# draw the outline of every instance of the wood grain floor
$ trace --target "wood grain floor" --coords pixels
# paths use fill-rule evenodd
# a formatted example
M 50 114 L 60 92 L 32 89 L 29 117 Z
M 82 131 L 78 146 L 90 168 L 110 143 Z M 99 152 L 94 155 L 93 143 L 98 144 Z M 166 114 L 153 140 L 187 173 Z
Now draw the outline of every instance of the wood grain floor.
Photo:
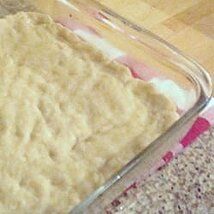
M 120 14 L 140 25 L 145 27 L 163 38 L 188 54 L 194 58 L 204 66 L 211 74 L 214 78 L 214 0 L 96 0 L 99 2 L 115 10 Z

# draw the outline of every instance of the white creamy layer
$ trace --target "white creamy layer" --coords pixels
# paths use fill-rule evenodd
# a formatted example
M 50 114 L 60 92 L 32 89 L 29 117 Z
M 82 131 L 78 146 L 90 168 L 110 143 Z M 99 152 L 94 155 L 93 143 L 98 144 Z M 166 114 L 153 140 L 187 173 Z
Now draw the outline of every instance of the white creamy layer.
M 34 13 L 20 13 L 0 20 L 0 213 L 59 213 L 66 213 L 86 196 L 94 190 L 169 127 L 177 118 L 175 106 L 164 96 L 158 93 L 151 85 L 139 80 L 132 78 L 127 68 L 110 60 L 92 46 L 80 39 L 68 30 L 52 21 L 48 16 Z

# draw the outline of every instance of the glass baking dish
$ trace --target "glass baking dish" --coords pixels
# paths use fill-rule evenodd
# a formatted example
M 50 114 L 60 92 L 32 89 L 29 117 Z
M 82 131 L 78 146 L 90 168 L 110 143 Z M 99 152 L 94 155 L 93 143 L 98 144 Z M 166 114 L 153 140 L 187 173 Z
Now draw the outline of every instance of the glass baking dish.
M 147 80 L 152 83 L 164 93 L 176 102 L 181 117 L 161 136 L 152 143 L 105 183 L 87 197 L 70 212 L 73 213 L 103 213 L 106 206 L 112 202 L 118 195 L 136 180 L 140 181 L 143 176 L 149 173 L 152 168 L 164 155 L 168 151 L 173 147 L 186 132 L 190 128 L 198 114 L 205 108 L 209 101 L 212 93 L 212 89 L 210 77 L 203 67 L 202 67 L 193 60 L 185 56 L 177 49 L 152 33 L 128 21 L 111 10 L 94 1 L 86 0 L 45 0 L 47 1 L 39 0 L 2 0 L 0 3 L 0 17 L 20 11 L 37 11 L 48 14 L 55 20 L 60 22 L 67 23 L 71 22 L 77 24 L 88 31 L 91 31 L 106 41 L 104 48 L 97 45 L 98 48 L 104 51 L 109 48 L 115 51 L 110 52 L 110 57 L 119 59 L 120 55 L 127 56 L 140 62 L 145 63 L 145 72 L 152 72 L 154 71 L 158 73 L 158 79 L 166 79 L 170 83 L 170 87 L 177 87 L 187 94 L 183 97 L 172 98 L 171 92 L 171 88 L 165 89 L 161 88 L 157 79 Z M 121 62 L 128 66 L 125 62 Z M 142 79 L 144 78 L 142 73 Z

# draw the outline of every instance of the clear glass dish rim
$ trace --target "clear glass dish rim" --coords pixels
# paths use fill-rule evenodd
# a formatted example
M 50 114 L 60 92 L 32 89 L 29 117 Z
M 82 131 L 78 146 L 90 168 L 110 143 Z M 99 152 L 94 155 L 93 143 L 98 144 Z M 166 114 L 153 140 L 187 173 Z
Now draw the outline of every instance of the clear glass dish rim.
M 208 104 L 212 96 L 212 83 L 211 78 L 208 72 L 203 67 L 190 57 L 189 57 L 184 54 L 178 49 L 171 44 L 145 28 L 139 26 L 123 17 L 111 9 L 98 3 L 93 1 L 92 4 L 94 10 L 101 11 L 111 16 L 116 19 L 120 22 L 125 26 L 136 32 L 149 36 L 153 40 L 161 44 L 164 48 L 169 50 L 175 54 L 179 57 L 187 64 L 191 65 L 192 69 L 191 73 L 187 72 L 182 74 L 186 77 L 189 75 L 197 86 L 199 94 L 197 101 L 190 109 L 163 134 L 149 145 L 148 147 L 139 154 L 125 166 L 116 174 L 114 175 L 108 180 L 102 186 L 98 188 L 72 209 L 70 213 L 83 213 L 87 208 L 87 206 L 91 205 L 94 201 L 112 186 L 114 185 L 124 176 L 140 163 L 143 157 L 143 153 L 153 148 L 159 141 L 163 140 L 168 136 L 172 135 L 180 128 L 186 123 L 200 113 Z M 86 5 L 89 4 L 81 0 L 76 1 Z

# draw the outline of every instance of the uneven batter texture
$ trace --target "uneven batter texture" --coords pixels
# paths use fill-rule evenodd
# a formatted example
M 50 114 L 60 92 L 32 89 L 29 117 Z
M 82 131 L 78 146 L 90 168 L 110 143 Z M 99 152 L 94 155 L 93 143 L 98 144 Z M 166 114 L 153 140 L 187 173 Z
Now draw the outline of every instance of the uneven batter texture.
M 0 20 L 0 213 L 8 214 L 15 213 L 65 213 L 106 180 L 171 125 L 177 117 L 174 105 L 166 98 L 160 94 L 149 84 L 132 78 L 129 71 L 124 67 L 110 60 L 94 48 L 61 26 L 56 24 L 47 16 L 34 13 L 20 13 Z

